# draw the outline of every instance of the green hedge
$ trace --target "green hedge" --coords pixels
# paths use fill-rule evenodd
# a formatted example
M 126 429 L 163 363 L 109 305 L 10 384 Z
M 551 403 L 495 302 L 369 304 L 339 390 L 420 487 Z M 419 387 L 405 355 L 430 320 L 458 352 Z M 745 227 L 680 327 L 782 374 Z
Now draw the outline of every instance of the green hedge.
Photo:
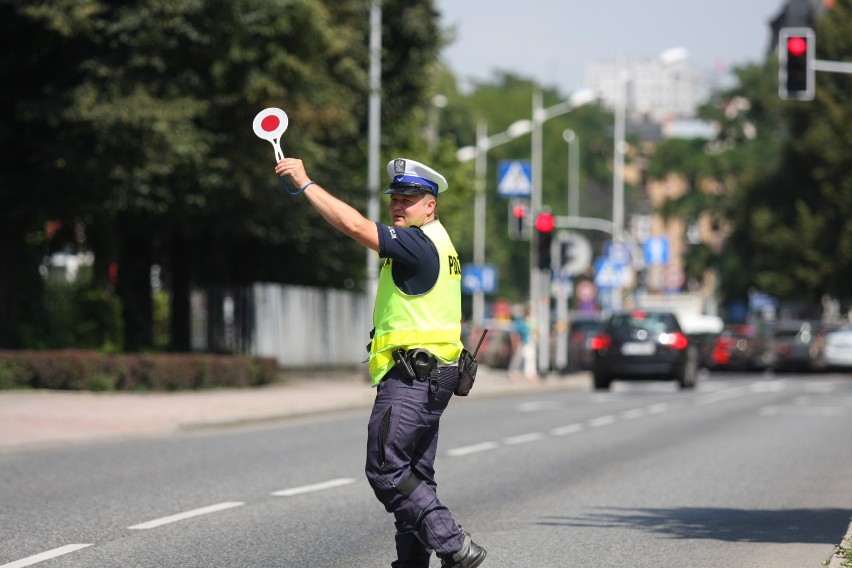
M 137 390 L 179 390 L 215 387 L 243 387 L 268 384 L 276 380 L 278 371 L 276 361 L 271 358 L 201 354 L 104 354 L 96 351 L 76 350 L 41 351 L 0 351 L 0 389 L 28 388 L 101 391 L 112 390 L 132 391 Z

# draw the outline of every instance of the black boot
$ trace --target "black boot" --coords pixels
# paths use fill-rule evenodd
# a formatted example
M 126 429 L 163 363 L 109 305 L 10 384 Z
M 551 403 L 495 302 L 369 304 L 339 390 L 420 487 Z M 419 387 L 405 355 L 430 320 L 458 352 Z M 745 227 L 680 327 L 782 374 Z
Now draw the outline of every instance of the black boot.
M 480 566 L 484 560 L 487 553 L 485 549 L 473 542 L 469 534 L 465 533 L 465 539 L 461 550 L 451 556 L 442 559 L 442 568 L 474 568 Z
M 409 532 L 399 533 L 395 535 L 397 555 L 397 559 L 391 565 L 392 568 L 428 568 L 430 561 L 432 551 L 421 542 L 413 531 Z

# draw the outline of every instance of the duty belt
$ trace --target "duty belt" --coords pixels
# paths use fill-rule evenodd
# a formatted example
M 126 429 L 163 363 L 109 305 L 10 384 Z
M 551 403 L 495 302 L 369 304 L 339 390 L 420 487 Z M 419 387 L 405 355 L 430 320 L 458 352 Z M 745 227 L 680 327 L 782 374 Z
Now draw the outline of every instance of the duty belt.
M 431 353 L 427 350 L 423 348 L 411 350 L 397 349 L 392 354 L 396 366 L 400 368 L 401 372 L 410 379 L 422 382 L 429 381 L 436 389 L 442 378 L 439 369 L 443 368 L 456 367 L 457 363 L 444 363 L 440 361 Z M 448 377 L 446 381 L 455 381 L 457 376 Z M 441 386 L 453 387 L 450 384 Z

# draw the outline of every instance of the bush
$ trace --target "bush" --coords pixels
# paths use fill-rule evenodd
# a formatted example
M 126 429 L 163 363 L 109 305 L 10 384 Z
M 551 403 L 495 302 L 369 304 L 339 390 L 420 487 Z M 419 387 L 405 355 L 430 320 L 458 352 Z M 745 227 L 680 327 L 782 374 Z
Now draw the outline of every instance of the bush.
M 217 387 L 243 387 L 269 384 L 276 380 L 278 370 L 276 360 L 268 358 L 198 354 L 139 354 L 121 355 L 79 350 L 62 350 L 58 351 L 0 351 L 0 389 L 31 388 L 104 391 L 109 390 L 181 390 Z

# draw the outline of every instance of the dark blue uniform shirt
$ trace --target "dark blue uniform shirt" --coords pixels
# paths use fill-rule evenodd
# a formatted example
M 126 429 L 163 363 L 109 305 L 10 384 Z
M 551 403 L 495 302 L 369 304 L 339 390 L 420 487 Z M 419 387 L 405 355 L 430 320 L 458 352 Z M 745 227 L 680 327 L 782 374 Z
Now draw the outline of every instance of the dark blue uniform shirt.
M 376 223 L 379 235 L 379 257 L 392 260 L 392 274 L 394 282 L 401 291 L 408 295 L 418 295 L 428 292 L 436 283 L 440 271 L 439 257 L 435 244 L 427 237 L 419 227 L 409 227 L 401 228 Z

